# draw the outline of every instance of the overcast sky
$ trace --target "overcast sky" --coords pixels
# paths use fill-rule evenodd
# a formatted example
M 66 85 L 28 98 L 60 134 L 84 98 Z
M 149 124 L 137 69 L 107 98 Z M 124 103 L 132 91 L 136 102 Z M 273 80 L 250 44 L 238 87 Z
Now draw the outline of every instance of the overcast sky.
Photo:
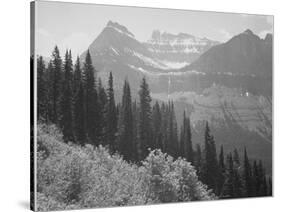
M 71 48 L 74 56 L 83 52 L 98 35 L 106 25 L 109 20 L 111 20 L 127 27 L 128 30 L 134 34 L 136 39 L 144 42 L 150 38 L 152 31 L 156 29 L 176 34 L 182 32 L 223 42 L 231 38 L 231 37 L 244 31 L 249 28 L 256 34 L 263 38 L 267 32 L 273 33 L 273 17 L 271 16 L 208 12 L 203 12 L 183 10 L 158 9 L 130 7 L 109 6 L 90 4 L 85 4 L 39 1 L 36 8 L 37 32 L 36 30 L 37 40 L 37 44 L 36 48 L 37 54 L 41 54 L 48 57 L 56 44 L 63 52 L 67 48 Z

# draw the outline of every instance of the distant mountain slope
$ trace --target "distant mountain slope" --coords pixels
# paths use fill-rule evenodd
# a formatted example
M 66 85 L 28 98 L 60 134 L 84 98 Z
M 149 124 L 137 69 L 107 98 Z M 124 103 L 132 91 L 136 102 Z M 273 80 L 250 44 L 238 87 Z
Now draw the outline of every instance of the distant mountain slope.
M 198 59 L 184 70 L 194 70 L 201 71 L 205 73 L 225 73 L 232 74 L 251 75 L 268 76 L 272 76 L 272 35 L 268 34 L 265 39 L 261 39 L 250 30 L 246 30 L 246 31 L 234 37 L 227 42 L 213 47 L 200 56 Z

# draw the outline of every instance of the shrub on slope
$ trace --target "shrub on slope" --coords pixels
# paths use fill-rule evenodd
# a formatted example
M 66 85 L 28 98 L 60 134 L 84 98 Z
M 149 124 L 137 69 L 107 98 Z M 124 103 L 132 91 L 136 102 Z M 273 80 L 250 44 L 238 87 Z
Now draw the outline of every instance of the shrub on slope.
M 163 202 L 171 202 L 201 200 L 209 200 L 215 198 L 198 179 L 195 170 L 189 163 L 182 159 L 172 160 L 174 159 L 158 150 L 151 151 L 148 157 L 144 160 L 140 166 L 126 162 L 120 155 L 116 154 L 112 155 L 102 146 L 96 147 L 89 145 L 83 147 L 72 144 L 67 144 L 63 142 L 62 136 L 56 126 L 40 124 L 38 128 L 37 151 L 37 202 L 38 210 L 55 210 L 85 208 L 149 204 Z

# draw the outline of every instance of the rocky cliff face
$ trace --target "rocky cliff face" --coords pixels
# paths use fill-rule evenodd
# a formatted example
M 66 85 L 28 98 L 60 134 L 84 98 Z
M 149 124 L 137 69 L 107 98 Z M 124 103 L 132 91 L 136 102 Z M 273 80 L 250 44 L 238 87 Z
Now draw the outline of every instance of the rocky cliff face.
M 161 33 L 159 30 L 155 30 L 152 34 L 151 39 L 144 44 L 148 47 L 148 50 L 152 53 L 154 57 L 163 61 L 164 63 L 169 65 L 174 68 L 181 68 L 196 60 L 201 54 L 205 52 L 212 47 L 219 44 L 219 42 L 210 40 L 206 38 L 202 38 L 196 37 L 192 35 L 184 33 L 180 33 L 176 35 L 169 33 L 165 32 Z

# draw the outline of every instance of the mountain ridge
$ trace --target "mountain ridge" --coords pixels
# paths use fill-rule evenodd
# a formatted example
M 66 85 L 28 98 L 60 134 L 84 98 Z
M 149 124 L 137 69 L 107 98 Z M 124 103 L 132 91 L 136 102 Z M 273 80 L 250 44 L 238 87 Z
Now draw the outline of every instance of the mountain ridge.
M 213 47 L 204 53 L 195 61 L 191 64 L 185 67 L 184 70 L 194 70 L 201 71 L 205 73 L 233 73 L 237 74 L 260 75 L 265 76 L 267 75 L 272 76 L 272 35 L 269 34 L 263 39 L 253 33 L 251 30 L 248 29 L 243 32 L 233 37 L 226 42 Z

